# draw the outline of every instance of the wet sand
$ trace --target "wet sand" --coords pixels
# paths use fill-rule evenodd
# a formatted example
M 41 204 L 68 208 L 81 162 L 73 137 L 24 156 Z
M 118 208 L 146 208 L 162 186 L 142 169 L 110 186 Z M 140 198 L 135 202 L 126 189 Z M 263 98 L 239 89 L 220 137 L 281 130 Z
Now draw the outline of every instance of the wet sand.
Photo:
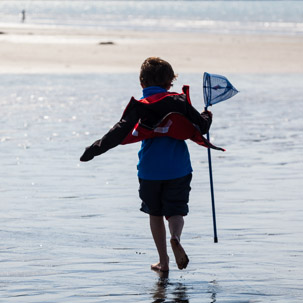
M 81 30 L 57 28 L 39 28 L 25 25 L 17 28 L 2 28 L 3 34 L 0 35 L 0 73 L 92 73 L 113 72 L 118 73 L 137 72 L 140 65 L 145 58 L 151 56 L 161 56 L 170 62 L 178 72 L 194 72 L 209 71 L 213 73 L 303 73 L 302 51 L 303 47 L 303 36 L 251 35 L 234 35 L 191 33 L 123 31 Z
M 185 219 L 185 227 L 181 240 L 190 260 L 186 270 L 178 270 L 170 247 L 171 270 L 168 277 L 162 279 L 150 269 L 150 264 L 157 262 L 157 255 L 149 229 L 147 216 L 139 211 L 140 205 L 136 172 L 138 144 L 120 146 L 88 163 L 80 163 L 79 158 L 85 147 L 103 134 L 120 118 L 122 110 L 131 95 L 140 96 L 137 73 L 116 74 L 78 74 L 0 75 L 1 108 L 5 114 L 0 121 L 1 166 L 0 185 L 1 224 L 0 273 L 1 297 L 5 302 L 56 302 L 95 303 L 140 302 L 209 303 L 302 302 L 303 235 L 302 210 L 302 106 L 300 90 L 303 76 L 295 74 L 278 75 L 270 74 L 260 80 L 259 75 L 245 74 L 231 74 L 227 76 L 241 93 L 231 99 L 213 106 L 214 122 L 211 129 L 212 142 L 228 149 L 224 153 L 217 151 L 212 152 L 219 243 L 213 243 L 211 208 L 206 149 L 188 141 L 194 171 L 190 201 L 190 213 Z M 201 77 L 197 74 L 181 73 L 174 87 L 179 92 L 183 83 L 191 84 L 192 101 L 197 108 L 202 109 Z

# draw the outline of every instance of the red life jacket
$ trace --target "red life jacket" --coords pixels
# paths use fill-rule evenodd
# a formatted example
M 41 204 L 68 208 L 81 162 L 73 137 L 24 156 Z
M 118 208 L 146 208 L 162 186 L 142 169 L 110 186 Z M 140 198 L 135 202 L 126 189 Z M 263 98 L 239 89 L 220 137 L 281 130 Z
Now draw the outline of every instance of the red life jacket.
M 140 119 L 133 129 L 124 139 L 120 144 L 128 144 L 140 141 L 147 139 L 158 137 L 168 136 L 176 139 L 183 140 L 189 139 L 202 146 L 209 148 L 225 151 L 223 148 L 217 147 L 212 144 L 205 138 L 203 136 L 196 125 L 190 121 L 190 117 L 188 118 L 181 113 L 176 112 L 172 112 L 164 116 L 152 127 L 145 125 Z M 156 94 L 146 98 L 139 100 L 132 99 L 129 104 L 132 102 L 140 102 L 149 105 L 159 102 L 168 96 L 177 95 L 186 95 L 187 102 L 191 105 L 189 94 L 189 86 L 184 86 L 182 90 L 184 94 L 180 94 L 168 92 Z M 126 107 L 125 111 L 128 109 Z

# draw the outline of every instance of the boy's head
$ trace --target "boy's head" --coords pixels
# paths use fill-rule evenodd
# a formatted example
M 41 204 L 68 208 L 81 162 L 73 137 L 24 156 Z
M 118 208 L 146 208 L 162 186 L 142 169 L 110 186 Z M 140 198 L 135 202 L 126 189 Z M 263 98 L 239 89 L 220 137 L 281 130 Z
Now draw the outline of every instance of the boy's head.
M 175 75 L 173 70 L 170 64 L 166 61 L 158 57 L 148 57 L 143 63 L 141 67 L 140 76 L 140 82 L 142 87 L 144 88 L 152 86 L 159 86 L 163 88 L 168 90 L 172 86 L 172 82 L 178 77 Z

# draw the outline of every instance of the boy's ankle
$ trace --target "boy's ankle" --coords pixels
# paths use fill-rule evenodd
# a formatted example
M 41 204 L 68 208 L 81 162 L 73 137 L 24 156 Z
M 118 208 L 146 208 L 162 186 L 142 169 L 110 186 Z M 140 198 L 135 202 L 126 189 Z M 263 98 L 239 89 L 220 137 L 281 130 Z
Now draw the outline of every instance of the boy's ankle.
M 169 256 L 167 255 L 166 257 L 162 258 L 160 258 L 160 262 L 159 263 L 164 265 L 167 264 L 165 265 L 169 264 Z

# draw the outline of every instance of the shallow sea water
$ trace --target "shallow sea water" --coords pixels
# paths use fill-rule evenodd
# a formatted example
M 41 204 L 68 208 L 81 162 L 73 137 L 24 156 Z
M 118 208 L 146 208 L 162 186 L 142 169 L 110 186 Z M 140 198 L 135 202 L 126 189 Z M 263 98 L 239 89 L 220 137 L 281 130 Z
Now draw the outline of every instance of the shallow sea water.
M 186 220 L 182 241 L 190 259 L 189 268 L 180 272 L 174 263 L 171 249 L 171 269 L 169 277 L 160 277 L 149 269 L 151 263 L 157 261 L 156 251 L 150 235 L 147 216 L 139 211 L 138 185 L 136 171 L 138 144 L 118 147 L 88 163 L 80 163 L 79 158 L 85 147 L 103 135 L 120 117 L 123 109 L 132 95 L 138 98 L 142 95 L 135 74 L 65 75 L 44 75 L 0 75 L 0 102 L 1 106 L 0 133 L 1 172 L 0 193 L 1 219 L 0 236 L 0 296 L 1 302 L 159 302 L 187 302 L 194 303 L 303 302 L 303 236 L 302 180 L 303 174 L 303 103 L 301 91 L 303 75 L 226 75 L 241 93 L 231 99 L 213 106 L 214 121 L 210 134 L 214 143 L 225 148 L 227 152 L 212 151 L 219 243 L 213 244 L 211 209 L 206 149 L 188 141 L 194 171 L 190 204 L 190 213 Z M 182 84 L 190 84 L 193 104 L 202 111 L 202 74 L 181 74 L 173 89 L 180 92 Z
M 46 27 L 84 28 L 112 30 L 122 30 L 166 31 L 205 32 L 213 34 L 221 33 L 240 34 L 256 34 L 303 35 L 303 29 L 302 17 L 303 9 L 300 1 L 289 0 L 271 1 L 232 0 L 224 1 L 195 1 L 181 0 L 175 1 L 172 6 L 171 1 L 140 0 L 132 1 L 97 1 L 79 0 L 75 1 L 41 0 L 15 0 L 13 1 L 0 1 L 0 26 L 20 26 L 21 16 L 21 10 L 25 9 L 26 15 L 25 24 L 21 24 L 23 28 L 27 23 L 41 28 Z

